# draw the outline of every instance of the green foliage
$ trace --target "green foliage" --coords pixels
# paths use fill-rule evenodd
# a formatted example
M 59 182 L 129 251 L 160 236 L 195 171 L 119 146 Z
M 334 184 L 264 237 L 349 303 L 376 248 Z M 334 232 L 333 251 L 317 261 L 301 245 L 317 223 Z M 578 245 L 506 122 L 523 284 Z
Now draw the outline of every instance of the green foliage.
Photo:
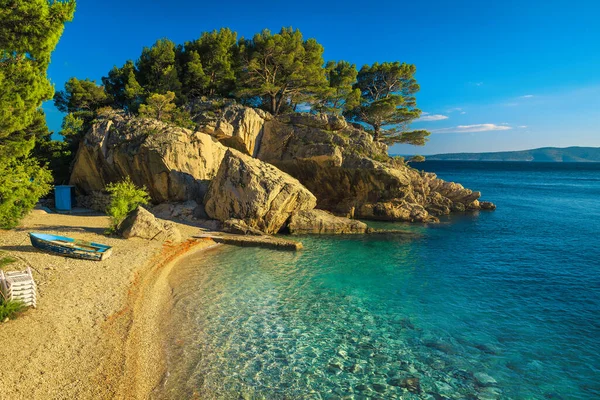
M 175 93 L 169 91 L 164 95 L 156 93 L 149 96 L 146 104 L 141 104 L 139 111 L 139 116 L 147 118 L 153 118 L 162 121 L 169 121 L 173 118 L 173 114 L 177 106 L 172 102 L 175 98 Z
M 0 268 L 3 268 L 17 261 L 18 260 L 14 258 L 9 256 L 5 256 L 7 257 L 0 257 Z M 2 254 L 4 253 L 0 252 L 0 256 L 2 256 Z
M 178 126 L 188 129 L 193 130 L 196 128 L 196 125 L 192 119 L 191 115 L 187 110 L 180 108 L 176 108 L 171 115 L 171 123 Z
M 401 167 L 405 166 L 405 158 L 401 156 L 391 156 L 388 161 L 388 163 L 392 166 L 397 167 Z
M 328 85 L 319 95 L 319 99 L 313 108 L 317 111 L 336 114 L 341 114 L 343 111 L 352 109 L 357 106 L 360 96 L 360 91 L 352 87 L 356 80 L 358 72 L 355 65 L 345 61 L 329 61 L 325 67 L 326 74 Z
M 62 123 L 61 129 L 61 133 L 67 141 L 70 141 L 72 137 L 80 135 L 82 133 L 85 121 L 74 113 L 68 113 L 65 117 Z
M 64 23 L 71 20 L 74 12 L 75 5 L 74 1 L 62 2 L 50 2 L 46 0 L 31 0 L 27 1 L 12 1 L 0 7 L 0 88 L 0 138 L 5 138 L 15 131 L 24 129 L 32 123 L 37 109 L 43 101 L 53 97 L 53 88 L 46 76 L 50 55 L 62 34 Z
M 129 60 L 120 68 L 114 66 L 109 72 L 107 77 L 103 77 L 102 80 L 106 93 L 112 100 L 112 106 L 121 109 L 128 111 L 136 112 L 143 99 L 144 90 L 138 82 L 135 75 L 136 71 L 133 61 Z
M 52 171 L 56 182 L 62 183 L 68 180 L 69 169 L 81 141 L 86 132 L 90 129 L 99 110 L 112 103 L 112 99 L 106 92 L 104 87 L 89 79 L 82 80 L 72 77 L 65 84 L 64 90 L 58 91 L 54 97 L 54 104 L 59 111 L 68 114 L 64 117 L 60 133 L 65 143 L 57 143 L 49 139 L 39 144 L 37 153 L 46 160 Z
M 273 34 L 268 30 L 264 30 L 250 40 L 240 39 L 239 48 L 239 61 L 240 65 L 237 95 L 256 99 L 259 104 L 273 114 L 278 114 L 287 108 L 303 102 L 316 102 L 318 93 L 322 93 L 328 84 L 323 66 L 323 47 L 313 39 L 304 40 L 300 31 L 289 28 L 282 28 L 279 34 Z
M 107 95 L 103 86 L 97 85 L 95 81 L 87 79 L 82 80 L 72 77 L 65 84 L 65 90 L 57 92 L 54 97 L 54 103 L 58 110 L 65 113 L 71 113 L 83 111 L 94 111 L 110 103 L 110 100 Z
M 5 318 L 11 319 L 15 319 L 17 315 L 26 309 L 26 306 L 22 302 L 18 301 L 9 301 L 4 299 L 3 296 L 0 296 L 0 323 L 7 319 Z
M 183 70 L 182 82 L 186 83 L 182 91 L 193 99 L 203 95 L 208 96 L 230 96 L 235 86 L 235 79 L 234 56 L 237 51 L 237 34 L 228 28 L 223 28 L 210 32 L 203 32 L 198 40 L 186 42 L 183 54 L 185 64 Z
M 51 188 L 52 176 L 48 170 L 40 167 L 36 160 L 28 157 L 13 159 L 7 157 L 8 160 L 0 163 L 0 201 L 0 228 L 5 229 L 9 229 L 15 227 L 18 223 L 35 205 L 39 198 L 47 194 Z M 33 140 L 30 146 L 33 147 Z
M 193 101 L 205 95 L 206 93 L 210 78 L 205 74 L 200 57 L 197 51 L 193 50 L 187 50 L 187 47 L 184 53 L 180 54 L 180 60 L 183 88 L 183 93 L 186 97 L 188 101 Z
M 105 189 L 110 195 L 111 201 L 107 209 L 107 213 L 111 219 L 111 225 L 109 229 L 110 232 L 114 232 L 129 213 L 135 209 L 140 205 L 146 205 L 149 201 L 149 195 L 145 187 L 139 188 L 128 177 L 121 182 L 108 184 Z
M 385 162 L 389 161 L 390 157 L 384 154 L 374 154 L 370 156 L 373 160 L 386 163 Z
M 178 76 L 176 61 L 176 47 L 174 43 L 167 39 L 159 39 L 152 47 L 143 49 L 140 57 L 136 63 L 136 80 L 144 89 L 145 93 L 152 93 L 165 94 L 169 91 L 179 95 L 181 91 L 181 83 Z M 137 92 L 137 88 L 129 86 L 131 91 Z
M 42 110 L 38 109 L 33 123 L 25 130 L 21 132 L 23 137 L 35 138 L 35 144 L 30 156 L 37 160 L 43 167 L 49 168 L 54 178 L 54 184 L 67 183 L 69 175 L 69 167 L 72 158 L 71 156 L 72 152 L 68 143 L 52 139 L 45 122 L 45 116 Z M 28 143 L 30 146 L 30 142 L 21 142 L 21 144 Z
M 67 142 L 62 140 L 54 140 L 49 136 L 36 140 L 35 147 L 32 154 L 38 161 L 42 165 L 50 170 L 53 178 L 54 184 L 67 184 L 70 176 L 70 167 L 74 154 Z
M 0 89 L 0 161 L 0 227 L 7 228 L 16 226 L 21 218 L 33 207 L 39 198 L 50 190 L 51 177 L 48 171 L 40 166 L 30 155 L 37 137 L 48 135 L 43 116 L 39 109 L 43 101 L 53 97 L 53 88 L 46 75 L 51 53 L 55 47 L 63 31 L 64 23 L 72 19 L 75 7 L 74 1 L 64 1 L 30 0 L 28 1 L 12 1 L 0 7 Z
M 408 162 L 423 162 L 427 159 L 424 156 L 420 155 L 415 155 L 409 159 Z
M 353 88 L 360 90 L 360 99 L 358 105 L 344 114 L 351 120 L 364 123 L 372 126 L 375 139 L 389 144 L 400 143 L 407 143 L 417 145 L 422 145 L 426 142 L 429 132 L 422 130 L 408 132 L 407 129 L 411 122 L 419 117 L 421 112 L 416 106 L 416 94 L 420 88 L 414 77 L 416 66 L 404 63 L 395 62 L 380 64 L 376 63 L 371 66 L 365 65 L 357 75 L 357 81 Z

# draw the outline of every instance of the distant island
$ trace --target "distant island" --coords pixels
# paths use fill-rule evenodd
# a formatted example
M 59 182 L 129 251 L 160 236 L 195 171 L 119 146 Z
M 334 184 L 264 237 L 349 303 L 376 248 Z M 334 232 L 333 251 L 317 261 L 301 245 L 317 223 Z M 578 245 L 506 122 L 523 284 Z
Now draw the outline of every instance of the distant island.
M 570 147 L 564 148 L 547 147 L 520 151 L 493 152 L 481 153 L 456 153 L 431 155 L 426 157 L 427 160 L 462 161 L 514 161 L 537 162 L 600 162 L 600 148 L 592 147 Z

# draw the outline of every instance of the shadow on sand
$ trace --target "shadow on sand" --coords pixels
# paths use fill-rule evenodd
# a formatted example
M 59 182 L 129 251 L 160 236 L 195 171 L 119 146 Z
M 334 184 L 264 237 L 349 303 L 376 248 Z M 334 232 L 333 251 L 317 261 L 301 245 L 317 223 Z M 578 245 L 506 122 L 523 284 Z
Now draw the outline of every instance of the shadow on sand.
M 37 226 L 33 229 L 29 228 L 17 228 L 13 230 L 20 232 L 34 232 L 32 231 L 41 232 L 69 232 L 69 234 L 78 232 L 85 233 L 92 233 L 102 235 L 104 235 L 106 228 L 100 227 L 81 227 L 66 225 L 50 225 L 46 226 Z M 58 235 L 66 235 L 60 233 Z

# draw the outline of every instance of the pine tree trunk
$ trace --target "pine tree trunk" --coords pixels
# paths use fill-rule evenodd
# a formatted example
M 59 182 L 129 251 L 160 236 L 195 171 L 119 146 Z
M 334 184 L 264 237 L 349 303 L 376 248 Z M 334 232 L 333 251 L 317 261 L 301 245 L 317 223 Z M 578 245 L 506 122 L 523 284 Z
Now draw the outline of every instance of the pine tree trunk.
M 380 137 L 380 128 L 382 128 L 378 125 L 374 125 L 374 139 L 375 141 L 379 141 Z
M 271 113 L 275 115 L 276 113 L 277 106 L 276 97 L 274 96 L 270 96 L 271 98 Z

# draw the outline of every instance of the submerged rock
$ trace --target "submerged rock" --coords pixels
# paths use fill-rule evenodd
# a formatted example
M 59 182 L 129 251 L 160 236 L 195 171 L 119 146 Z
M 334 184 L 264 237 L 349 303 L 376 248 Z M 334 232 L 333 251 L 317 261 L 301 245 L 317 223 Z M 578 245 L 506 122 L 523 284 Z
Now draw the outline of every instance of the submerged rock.
M 385 393 L 387 390 L 387 385 L 386 385 L 379 383 L 373 383 L 372 386 L 375 392 L 380 393 Z
M 306 234 L 310 233 L 327 234 L 346 234 L 365 233 L 368 228 L 366 224 L 360 221 L 354 220 L 348 218 L 335 216 L 329 212 L 323 210 L 313 209 L 315 210 L 300 211 L 293 214 L 290 218 L 288 225 L 290 233 L 295 234 Z
M 410 377 L 403 379 L 400 383 L 400 387 L 404 388 L 413 393 L 420 393 L 421 391 L 421 387 L 419 378 L 415 377 Z
M 250 227 L 271 234 L 278 232 L 293 213 L 314 208 L 316 204 L 316 199 L 313 194 L 294 178 L 271 165 L 243 154 L 235 150 L 229 149 L 226 154 L 216 176 L 212 181 L 205 199 L 205 210 L 209 217 L 223 221 L 233 218 L 242 220 Z
M 182 241 L 181 234 L 175 225 L 171 222 L 159 220 L 151 213 L 139 205 L 135 210 L 131 212 L 119 226 L 118 231 L 122 237 L 127 239 L 135 237 L 152 240 L 159 240 L 175 242 Z
M 475 380 L 479 386 L 486 387 L 493 386 L 497 384 L 497 382 L 494 378 L 487 374 L 482 372 L 478 372 L 473 375 L 475 379 Z
M 425 346 L 439 351 L 448 354 L 456 354 L 456 351 L 451 344 L 436 340 L 429 340 L 424 342 Z

